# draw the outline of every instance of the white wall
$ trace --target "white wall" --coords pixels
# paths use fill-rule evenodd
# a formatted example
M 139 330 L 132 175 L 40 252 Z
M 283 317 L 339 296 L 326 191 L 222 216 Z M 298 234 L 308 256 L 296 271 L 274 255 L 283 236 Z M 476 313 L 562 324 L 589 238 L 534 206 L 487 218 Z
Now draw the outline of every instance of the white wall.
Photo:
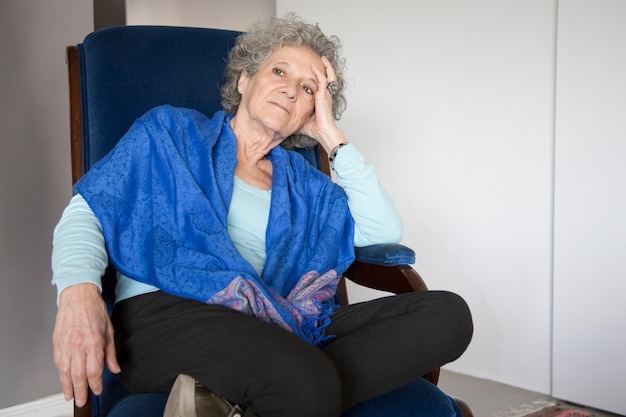
M 82 39 L 94 27 L 91 0 L 1 0 L 0 5 L 0 73 L 0 194 L 2 198 L 0 205 L 0 409 L 51 395 L 61 391 L 52 357 L 51 335 L 56 310 L 54 289 L 51 285 L 50 259 L 52 230 L 71 194 L 71 182 L 69 156 L 69 111 L 65 47 Z
M 554 80 L 556 0 L 413 0 L 409 1 L 333 0 L 277 0 L 278 15 L 292 10 L 343 40 L 351 91 L 341 127 L 378 169 L 379 176 L 396 202 L 404 220 L 404 242 L 417 251 L 417 268 L 431 288 L 453 290 L 464 296 L 472 307 L 476 327 L 474 339 L 467 353 L 448 369 L 546 393 L 550 393 L 551 281 Z
M 626 289 L 626 188 L 626 77 L 626 3 L 622 0 L 560 0 L 559 5 L 556 114 L 554 289 L 553 362 L 553 395 L 613 412 L 620 415 L 626 415 L 626 362 L 624 355 L 626 344 L 626 305 L 623 300 Z
M 214 28 L 244 31 L 257 19 L 269 16 L 275 13 L 275 0 L 231 0 L 227 1 L 207 0 L 126 0 L 126 20 L 128 25 L 141 25 L 145 24 L 156 25 L 210 27 Z

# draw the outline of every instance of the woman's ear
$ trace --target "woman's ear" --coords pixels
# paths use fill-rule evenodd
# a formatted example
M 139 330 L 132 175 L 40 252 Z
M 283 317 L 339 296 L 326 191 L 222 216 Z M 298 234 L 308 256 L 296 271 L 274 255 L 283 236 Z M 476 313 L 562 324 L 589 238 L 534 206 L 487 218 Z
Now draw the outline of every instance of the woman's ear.
M 238 92 L 242 95 L 245 92 L 249 78 L 249 76 L 246 70 L 243 70 L 239 78 L 237 85 Z

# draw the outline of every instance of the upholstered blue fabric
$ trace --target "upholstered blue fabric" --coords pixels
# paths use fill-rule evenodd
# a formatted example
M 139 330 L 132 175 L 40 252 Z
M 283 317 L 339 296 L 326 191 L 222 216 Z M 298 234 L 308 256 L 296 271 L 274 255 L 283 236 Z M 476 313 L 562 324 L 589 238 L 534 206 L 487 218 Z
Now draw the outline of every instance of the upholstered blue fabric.
M 142 27 L 124 26 L 103 29 L 92 33 L 78 46 L 81 77 L 81 99 L 83 118 L 84 167 L 86 171 L 115 145 L 136 119 L 152 108 L 164 104 L 195 109 L 209 116 L 221 109 L 219 87 L 222 83 L 227 54 L 240 32 L 195 28 L 165 27 Z
M 359 248 L 355 248 L 355 255 L 357 261 L 384 266 L 407 265 L 415 263 L 415 252 L 411 249 L 405 246 L 398 244 L 381 244 L 379 245 L 373 245 Z
M 462 413 L 454 401 L 433 384 L 424 379 L 420 379 L 385 395 L 361 403 L 344 413 L 342 417 L 385 417 L 389 416 L 398 417 L 461 417 Z M 167 394 L 154 393 L 125 396 L 111 408 L 103 401 L 99 401 L 103 408 L 108 414 L 99 414 L 98 417 L 161 417 L 167 398 Z
M 95 31 L 78 46 L 83 130 L 83 165 L 85 172 L 112 148 L 135 120 L 151 108 L 165 104 L 196 109 L 209 116 L 221 108 L 219 90 L 227 54 L 240 32 L 209 29 L 170 27 L 140 27 L 124 26 Z M 396 391 L 358 405 L 347 413 L 345 417 L 396 416 L 413 416 L 444 417 L 461 415 L 453 401 L 432 384 L 421 379 Z M 161 416 L 167 398 L 166 394 L 130 394 L 121 384 L 116 376 L 106 371 L 104 378 L 104 394 L 93 398 L 93 415 L 97 417 L 144 417 Z M 400 245 L 378 245 L 357 250 L 357 260 L 381 265 L 413 264 L 415 256 L 412 250 Z M 114 298 L 114 274 L 104 279 L 104 297 L 111 308 Z M 319 149 L 315 147 L 299 151 L 315 166 L 320 167 Z
M 114 407 L 106 417 L 162 417 L 167 400 L 167 395 L 162 393 L 147 393 L 143 394 L 137 394 L 125 398 L 115 405 Z
M 342 417 L 431 417 L 461 417 L 462 413 L 455 401 L 440 390 L 437 386 L 422 378 L 396 390 L 378 397 L 358 404 L 346 412 Z
M 92 417 L 109 417 L 114 415 L 121 416 L 140 416 L 157 415 L 162 416 L 164 407 L 167 400 L 167 394 L 160 393 L 148 394 L 141 394 L 133 395 L 123 386 L 116 375 L 111 373 L 105 368 L 103 375 L 103 391 L 101 395 L 92 397 Z M 140 404 L 141 407 L 132 407 L 140 410 L 139 414 L 133 413 L 134 414 L 127 413 L 121 414 L 121 410 L 127 410 L 131 402 L 134 404 Z M 160 414 L 142 414 L 141 408 L 145 408 L 149 409 L 160 404 Z M 121 407 L 122 400 L 126 406 Z

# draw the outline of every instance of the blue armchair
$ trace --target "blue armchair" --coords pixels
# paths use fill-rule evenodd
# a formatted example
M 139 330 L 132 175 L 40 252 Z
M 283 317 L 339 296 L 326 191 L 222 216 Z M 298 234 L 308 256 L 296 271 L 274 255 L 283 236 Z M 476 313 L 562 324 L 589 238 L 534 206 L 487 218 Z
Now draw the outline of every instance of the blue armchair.
M 113 147 L 135 120 L 150 108 L 164 104 L 193 108 L 210 115 L 221 108 L 219 87 L 222 80 L 227 54 L 239 32 L 212 29 L 144 26 L 128 26 L 103 29 L 91 34 L 80 44 L 66 48 L 69 74 L 72 178 L 74 182 Z M 346 413 L 344 417 L 397 416 L 473 416 L 463 401 L 450 399 L 436 387 L 440 370 L 434 370 L 422 378 L 393 392 L 357 405 Z M 409 266 L 415 262 L 413 250 L 400 245 L 379 245 L 358 249 L 356 253 L 357 260 L 343 276 L 363 285 L 395 293 L 426 290 L 426 286 L 416 271 Z M 162 415 L 167 397 L 165 393 L 131 394 L 121 384 L 115 375 L 105 371 L 104 380 L 104 392 L 99 396 L 91 396 L 88 404 L 81 408 L 75 407 L 75 416 L 112 417 L 132 416 L 137 417 Z M 301 149 L 302 154 L 315 166 L 329 174 L 327 158 L 318 147 Z M 109 269 L 103 278 L 103 297 L 111 308 L 114 302 L 115 271 Z M 348 299 L 344 280 L 338 290 L 338 302 L 348 304 Z

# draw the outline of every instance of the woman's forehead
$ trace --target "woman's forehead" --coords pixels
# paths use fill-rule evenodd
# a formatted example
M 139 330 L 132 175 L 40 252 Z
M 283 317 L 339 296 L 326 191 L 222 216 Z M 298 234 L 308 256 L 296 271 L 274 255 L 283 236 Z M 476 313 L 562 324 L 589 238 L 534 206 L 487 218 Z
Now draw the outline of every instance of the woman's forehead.
M 307 66 L 311 64 L 322 65 L 322 60 L 320 56 L 307 46 L 292 47 L 288 46 L 284 46 L 273 51 L 268 58 L 266 62 L 276 62 L 281 61 L 291 65 L 302 64 L 307 64 Z

